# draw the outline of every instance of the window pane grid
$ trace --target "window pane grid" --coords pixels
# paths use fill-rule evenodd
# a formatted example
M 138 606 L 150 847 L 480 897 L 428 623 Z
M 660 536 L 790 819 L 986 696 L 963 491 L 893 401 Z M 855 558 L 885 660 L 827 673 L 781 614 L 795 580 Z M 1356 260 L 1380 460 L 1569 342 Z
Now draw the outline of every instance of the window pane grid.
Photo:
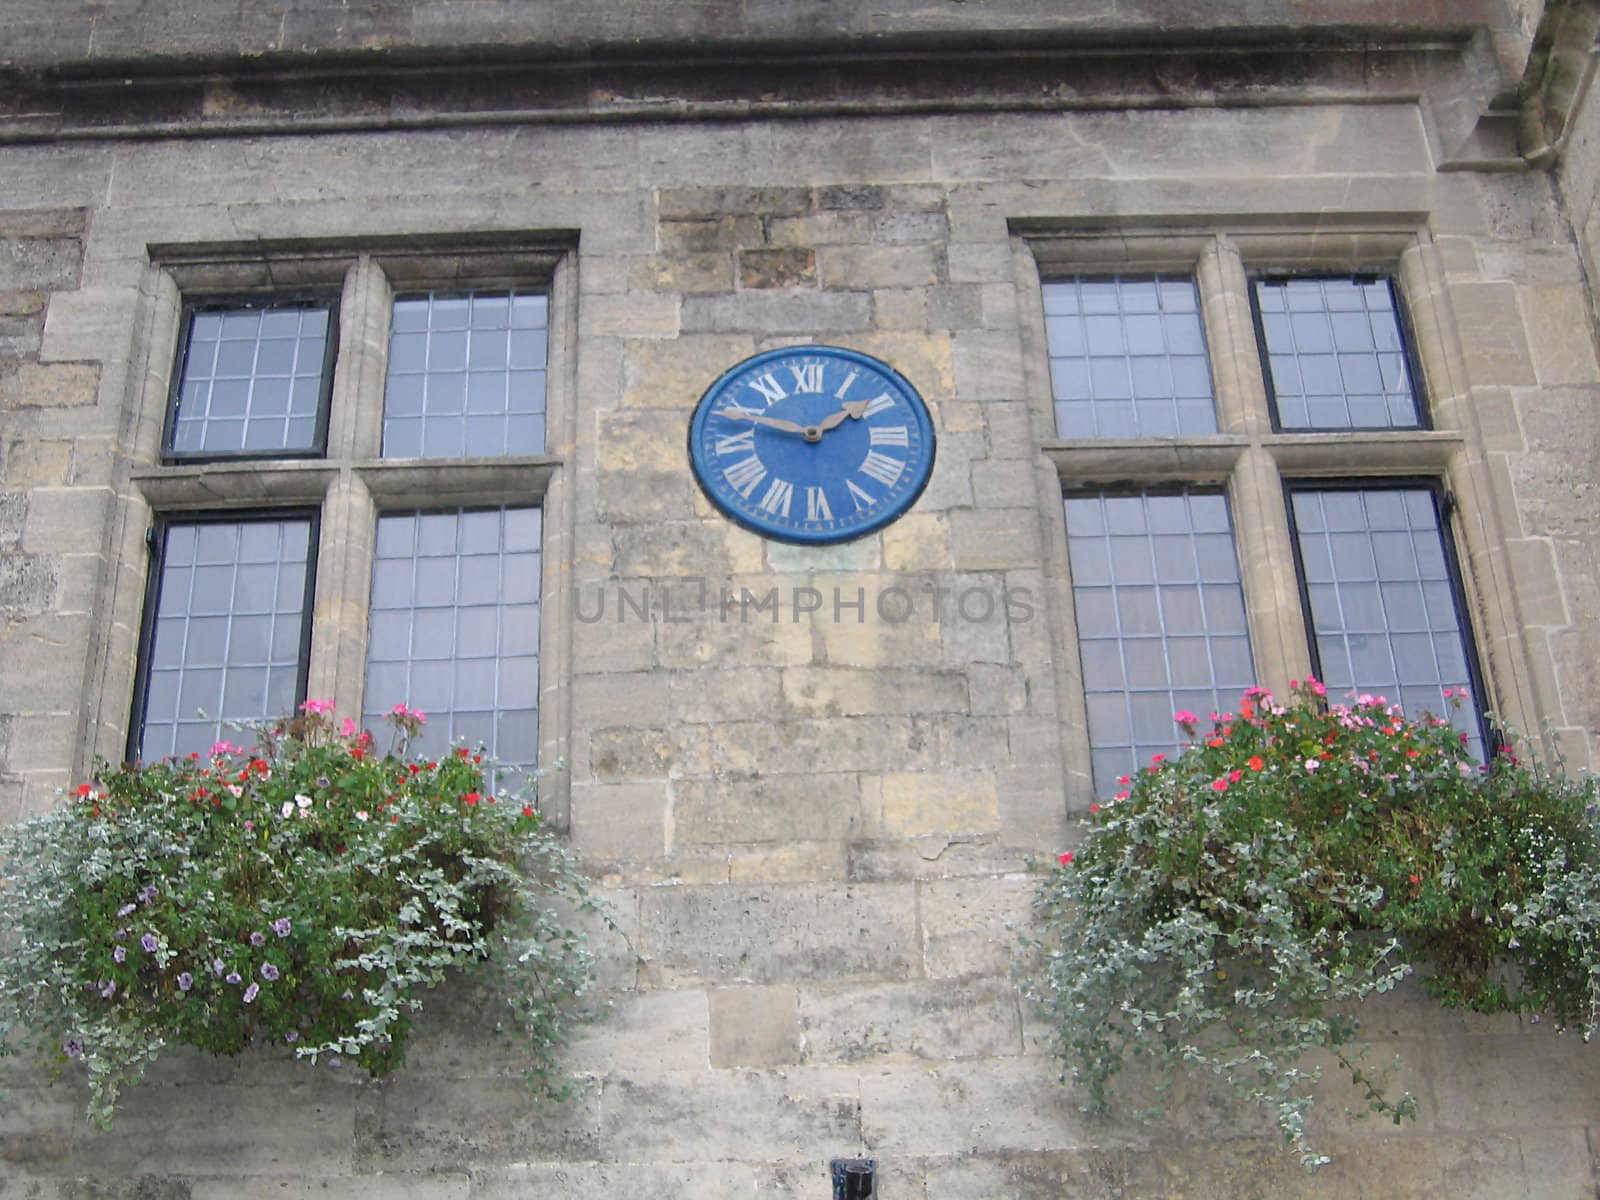
M 1480 759 L 1484 750 L 1468 665 L 1468 646 L 1455 603 L 1457 585 L 1449 570 L 1438 512 L 1431 492 L 1424 488 L 1365 488 L 1329 490 L 1297 489 L 1292 493 L 1292 509 L 1319 668 L 1331 696 L 1340 699 L 1362 694 L 1383 696 L 1414 718 L 1425 712 L 1450 717 Z M 1464 703 L 1458 712 L 1444 694 L 1447 689 Z
M 384 457 L 454 457 L 540 454 L 545 450 L 545 411 L 549 306 L 544 295 L 512 291 L 428 295 L 397 298 L 394 303 L 384 409 L 383 452 Z
M 1345 278 L 1257 279 L 1253 286 L 1274 406 L 1280 429 L 1305 431 L 1349 429 L 1418 428 L 1421 422 L 1393 289 L 1389 281 Z
M 1153 754 L 1175 752 L 1179 743 L 1173 712 L 1187 709 L 1203 716 L 1233 703 L 1254 680 L 1241 581 L 1226 501 L 1222 494 L 1196 491 L 1173 495 L 1073 496 L 1064 501 L 1096 793 L 1104 796 L 1118 790 L 1116 780 L 1148 763 Z
M 371 598 L 367 679 L 363 719 L 368 728 L 381 728 L 385 715 L 402 702 L 427 714 L 427 723 L 413 750 L 438 757 L 457 744 L 482 745 L 511 768 L 496 786 L 520 786 L 537 757 L 538 646 L 541 512 L 537 507 L 388 514 L 379 517 Z
M 1058 434 L 1065 438 L 1105 438 L 1210 434 L 1218 429 L 1196 286 L 1190 278 L 1073 279 L 1044 283 L 1044 309 Z
M 170 434 L 171 454 L 181 457 L 318 453 L 321 449 L 321 416 L 330 310 L 326 304 L 196 311 L 192 314 Z
M 227 723 L 258 721 L 294 710 L 300 679 L 306 581 L 310 568 L 311 520 L 301 519 L 171 524 L 165 529 L 139 749 L 142 759 L 206 752 L 213 743 L 228 736 Z

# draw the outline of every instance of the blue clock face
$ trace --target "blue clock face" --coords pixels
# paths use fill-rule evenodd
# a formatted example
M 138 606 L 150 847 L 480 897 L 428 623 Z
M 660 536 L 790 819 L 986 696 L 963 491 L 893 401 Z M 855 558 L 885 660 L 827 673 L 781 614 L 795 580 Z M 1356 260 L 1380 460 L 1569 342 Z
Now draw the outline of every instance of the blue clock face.
M 745 360 L 721 376 L 703 395 L 690 425 L 689 450 L 696 477 L 709 498 L 729 517 L 768 538 L 806 544 L 841 542 L 866 535 L 892 522 L 912 505 L 928 481 L 934 461 L 935 436 L 927 408 L 913 387 L 887 364 L 855 351 L 825 346 L 796 346 L 766 352 Z

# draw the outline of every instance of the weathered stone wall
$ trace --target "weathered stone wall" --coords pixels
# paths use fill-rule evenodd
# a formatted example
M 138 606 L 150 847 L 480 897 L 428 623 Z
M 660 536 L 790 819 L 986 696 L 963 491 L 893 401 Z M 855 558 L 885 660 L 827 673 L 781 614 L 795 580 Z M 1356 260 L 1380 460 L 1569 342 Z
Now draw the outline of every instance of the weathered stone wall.
M 1440 1014 L 1411 994 L 1389 1001 L 1372 1028 L 1378 1059 L 1398 1051 L 1423 1115 L 1400 1129 L 1345 1120 L 1333 1093 L 1316 1119 L 1336 1163 L 1305 1177 L 1252 1113 L 1189 1089 L 1156 1126 L 1079 1115 L 1008 975 L 1038 862 L 1067 846 L 1089 801 L 1059 497 L 1032 243 L 1019 230 L 1066 235 L 1158 230 L 1341 247 L 1367 230 L 1410 230 L 1405 270 L 1428 328 L 1428 379 L 1462 507 L 1472 606 L 1498 704 L 1529 728 L 1550 720 L 1579 764 L 1599 757 L 1594 512 L 1600 389 L 1583 263 L 1548 173 L 1437 173 L 1427 112 L 1410 100 L 1351 93 L 1348 79 L 1324 104 L 493 125 L 451 128 L 0 145 L 0 816 L 33 810 L 125 736 L 149 505 L 132 476 L 173 347 L 152 343 L 164 291 L 149 245 L 371 246 L 381 239 L 535 230 L 577 233 L 553 306 L 566 406 L 544 588 L 568 648 L 546 647 L 567 763 L 552 799 L 640 956 L 603 937 L 605 1014 L 586 1027 L 570 1056 L 577 1094 L 555 1111 L 533 1105 L 471 995 L 452 993 L 417 1038 L 411 1067 L 384 1084 L 263 1054 L 220 1063 L 178 1053 L 165 1058 L 107 1135 L 85 1127 L 80 1087 L 10 1065 L 0 1127 L 0 1196 L 715 1197 L 826 1197 L 829 1157 L 876 1156 L 884 1197 L 1593 1196 L 1600 1055 L 1535 1024 Z M 810 339 L 862 349 L 897 366 L 930 401 L 940 441 L 934 481 L 911 513 L 876 536 L 825 551 L 769 544 L 718 517 L 691 482 L 683 435 L 692 406 L 720 371 L 755 350 Z M 911 620 L 885 620 L 875 598 L 892 584 L 918 597 Z M 955 596 L 1026 594 L 1026 609 L 970 604 L 964 615 Z M 778 590 L 777 615 L 721 599 Z M 793 595 L 818 590 L 823 608 L 794 618 Z

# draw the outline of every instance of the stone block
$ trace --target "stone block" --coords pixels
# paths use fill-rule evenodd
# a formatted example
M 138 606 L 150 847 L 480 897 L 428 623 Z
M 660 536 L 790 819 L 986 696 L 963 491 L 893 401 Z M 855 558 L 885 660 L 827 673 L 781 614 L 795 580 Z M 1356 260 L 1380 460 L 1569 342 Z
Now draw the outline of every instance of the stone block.
M 758 247 L 764 244 L 764 226 L 759 216 L 742 213 L 703 219 L 681 220 L 662 220 L 658 232 L 658 249 L 663 254 L 698 253 L 735 250 L 741 247 Z
M 905 670 L 888 667 L 870 669 L 833 666 L 803 666 L 787 668 L 782 673 L 782 692 L 785 705 L 794 714 L 816 717 L 908 715 L 941 712 L 965 712 L 968 704 L 965 677 L 955 671 Z
M 953 554 L 957 570 L 999 570 L 1038 566 L 1042 559 L 1039 537 L 1038 515 L 1031 509 L 1010 509 L 1006 510 L 956 510 L 949 514 Z
M 557 1104 L 534 1094 L 520 1078 L 472 1077 L 452 1078 L 409 1072 L 394 1076 L 384 1090 L 376 1113 L 353 1132 L 344 1130 L 346 1162 L 353 1142 L 356 1172 L 450 1172 L 470 1161 L 475 1169 L 553 1159 L 592 1160 L 598 1156 L 601 1086 L 596 1080 L 577 1081 L 572 1098 Z
M 78 237 L 55 237 L 9 236 L 8 222 L 0 215 L 0 291 L 53 291 L 77 287 L 81 274 L 83 246 Z
M 586 1006 L 600 1009 L 577 1029 L 563 1057 L 564 1066 L 574 1073 L 608 1075 L 638 1071 L 703 1070 L 707 1066 L 711 1019 L 706 992 L 697 988 L 604 994 Z
M 861 1122 L 868 1145 L 893 1147 L 902 1154 L 980 1154 L 1004 1150 L 1019 1151 L 1100 1143 L 1105 1138 L 1080 1111 L 1081 1099 L 1060 1084 L 1058 1067 L 1050 1060 L 1016 1057 L 973 1061 L 930 1068 L 908 1065 L 885 1066 L 861 1077 Z
M 740 844 L 729 846 L 725 853 L 727 867 L 726 881 L 733 884 L 769 885 L 780 884 L 805 884 L 826 881 L 844 881 L 847 877 L 847 843 L 840 841 L 774 844 Z
M 886 528 L 883 533 L 884 566 L 893 571 L 945 571 L 952 565 L 947 517 L 938 512 L 912 512 Z
M 915 1059 L 935 1062 L 962 1058 L 995 1058 L 1020 1054 L 1022 1045 L 1018 994 L 1008 982 L 997 978 L 961 982 L 864 984 L 845 987 L 808 987 L 799 992 L 799 1028 L 807 1064 L 861 1063 Z
M 711 753 L 713 770 L 746 775 L 782 773 L 806 776 L 816 772 L 874 771 L 909 762 L 926 762 L 932 743 L 915 723 L 904 718 L 864 716 L 783 721 L 755 720 L 718 725 Z
M 243 1178 L 203 1178 L 171 1185 L 182 1190 L 173 1194 L 173 1200 L 328 1200 L 330 1192 L 335 1192 L 344 1200 L 470 1200 L 476 1200 L 482 1193 L 468 1174 L 455 1172 L 408 1175 L 391 1172 L 380 1172 L 370 1176 L 348 1177 L 331 1182 L 327 1180 L 309 1180 L 290 1175 Z M 129 1200 L 167 1200 L 162 1192 L 137 1191 L 129 1193 Z M 91 1200 L 86 1194 L 80 1200 Z
M 587 768 L 591 777 L 600 781 L 654 780 L 706 774 L 710 767 L 704 732 L 680 727 L 653 728 L 599 729 L 579 732 L 574 739 L 581 744 L 587 740 Z M 574 769 L 581 771 L 584 763 L 580 757 Z
M 50 487 L 67 483 L 72 464 L 73 444 L 70 440 L 21 438 L 10 441 L 4 448 L 4 454 L 0 461 L 0 483 L 9 488 Z
M 54 608 L 58 598 L 62 567 L 60 557 L 9 552 L 0 558 L 0 612 L 11 618 L 38 614 Z
M 714 983 L 799 984 L 809 981 L 912 978 L 920 974 L 912 889 L 907 885 L 823 883 L 774 886 L 724 885 L 645 888 L 640 892 L 640 927 L 635 946 L 648 959 L 643 972 L 663 984 Z
M 812 189 L 805 187 L 753 187 L 719 186 L 664 188 L 657 191 L 657 210 L 662 220 L 758 215 L 764 217 L 799 215 L 810 211 L 813 203 Z
M 528 1197 L 581 1196 L 603 1197 L 607 1200 L 746 1200 L 758 1187 L 756 1167 L 744 1163 L 715 1161 L 669 1164 L 618 1160 L 611 1162 L 537 1162 L 473 1172 L 472 1200 L 524 1200 Z
M 670 712 L 676 721 L 689 724 L 714 724 L 745 719 L 757 714 L 776 714 L 782 712 L 783 692 L 780 671 L 772 668 L 728 669 L 713 671 L 691 671 L 677 672 L 665 677 L 670 697 Z
M 738 1160 L 758 1162 L 786 1158 L 798 1147 L 858 1146 L 860 1137 L 855 1074 L 845 1071 L 794 1068 L 684 1073 L 635 1072 L 607 1083 L 601 1145 L 605 1158 L 660 1163 L 718 1161 L 736 1153 Z
M 802 775 L 762 774 L 760 767 L 719 771 L 715 778 L 678 780 L 673 787 L 672 821 L 675 845 L 815 841 L 839 841 L 858 835 L 863 827 L 859 780 L 855 774 L 831 768 L 836 765 L 819 758 L 815 772 Z M 783 770 L 777 764 L 766 770 Z
M 45 364 L 24 362 L 13 371 L 0 371 L 0 410 L 44 408 L 90 407 L 98 402 L 99 367 L 82 363 L 61 363 Z
M 1000 802 L 994 777 L 986 772 L 940 774 L 931 773 L 894 773 L 883 776 L 883 827 L 888 834 L 907 836 L 993 832 L 998 830 Z
M 827 288 L 889 288 L 929 287 L 938 282 L 939 263 L 933 247 L 926 245 L 861 246 L 857 245 L 820 245 L 817 250 L 817 269 L 822 285 Z
M 655 672 L 631 672 L 601 675 L 577 674 L 572 681 L 572 710 L 575 727 L 594 730 L 612 727 L 626 728 L 658 725 L 675 712 L 669 703 L 671 679 L 666 674 Z
M 580 319 L 582 333 L 602 336 L 611 335 L 632 339 L 645 338 L 674 338 L 679 332 L 679 297 L 669 293 L 636 292 L 597 301 L 586 306 Z
M 777 249 L 742 250 L 738 253 L 739 287 L 747 289 L 767 289 L 812 286 L 818 282 L 816 254 L 812 249 L 800 247 L 786 247 Z
M 646 259 L 637 264 L 630 275 L 630 286 L 637 289 L 682 294 L 714 294 L 732 292 L 736 278 L 734 253 L 728 249 L 695 253 L 677 253 L 667 257 Z
M 1524 286 L 1519 295 L 1535 372 L 1541 386 L 1594 385 L 1600 377 L 1600 366 L 1597 362 L 1592 325 L 1592 307 L 1581 286 L 1576 283 L 1569 286 Z
M 686 429 L 689 413 L 712 382 L 726 369 L 755 352 L 755 341 L 751 336 L 702 334 L 669 340 L 630 342 L 625 349 L 622 403 L 627 407 L 668 409 L 678 414 Z M 683 445 L 675 446 L 680 456 L 679 470 L 682 466 Z
M 714 521 L 681 521 L 645 527 L 616 527 L 613 532 L 613 572 L 620 577 L 667 579 L 701 579 L 707 577 L 723 577 L 749 571 L 759 566 L 760 542 L 752 536 L 741 536 L 734 526 Z
M 920 883 L 920 913 L 919 924 L 925 969 L 930 979 L 949 979 L 986 975 L 1002 976 L 1008 971 L 1017 935 L 1027 924 L 1034 887 L 1031 877 L 1015 875 L 1000 878 L 935 880 Z
M 943 212 L 931 211 L 894 211 L 880 214 L 872 222 L 873 241 L 886 244 L 927 243 L 941 243 L 949 236 L 948 221 Z
M 714 989 L 710 992 L 711 1066 L 718 1068 L 772 1067 L 796 1063 L 800 1060 L 801 1035 L 797 991 L 791 987 L 739 987 Z
M 871 238 L 871 223 L 866 213 L 850 211 L 838 212 L 825 211 L 816 214 L 793 218 L 775 218 L 768 222 L 768 239 L 771 244 L 781 246 L 812 246 L 869 243 Z
M 1531 386 L 1538 382 L 1522 322 L 1506 320 L 1507 315 L 1518 311 L 1518 289 L 1510 282 L 1455 284 L 1448 290 L 1471 383 L 1475 386 Z
M 571 836 L 574 847 L 584 855 L 604 859 L 647 858 L 663 854 L 667 848 L 668 785 L 662 781 L 646 783 L 574 783 L 571 790 Z
M 731 296 L 687 296 L 682 301 L 682 329 L 687 332 L 782 334 L 789 333 L 820 335 L 837 331 L 863 330 L 870 326 L 871 316 L 870 296 L 861 292 L 786 290 L 766 292 L 744 292 Z
M 888 288 L 874 290 L 872 294 L 873 316 L 873 327 L 882 330 L 919 330 L 924 328 L 928 323 L 925 289 L 917 288 Z
M 599 470 L 606 473 L 644 471 L 683 476 L 687 473 L 683 441 L 686 425 L 683 414 L 677 411 L 650 409 L 622 409 L 603 414 L 598 421 L 596 460 Z M 602 492 L 615 480 L 598 480 Z

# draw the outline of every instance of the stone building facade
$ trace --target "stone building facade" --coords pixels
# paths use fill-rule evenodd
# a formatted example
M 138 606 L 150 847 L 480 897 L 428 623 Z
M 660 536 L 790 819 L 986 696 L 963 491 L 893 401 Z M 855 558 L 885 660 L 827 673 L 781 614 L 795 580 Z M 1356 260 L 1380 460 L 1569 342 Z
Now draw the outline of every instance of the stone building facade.
M 1199 648 L 1231 629 L 1248 675 L 1279 690 L 1314 667 L 1305 496 L 1397 495 L 1419 505 L 1411 564 L 1442 554 L 1422 607 L 1438 673 L 1520 730 L 1546 729 L 1576 767 L 1599 762 L 1600 380 L 1592 286 L 1600 250 L 1600 107 L 1590 92 L 1597 10 L 1586 0 L 879 3 L 498 4 L 490 0 L 9 3 L 0 60 L 0 813 L 13 820 L 185 718 L 146 645 L 158 620 L 201 616 L 149 581 L 199 577 L 182 538 L 300 521 L 316 552 L 310 585 L 274 613 L 304 637 L 257 693 L 372 710 L 380 612 L 416 612 L 379 587 L 385 563 L 420 561 L 408 514 L 512 510 L 536 534 L 502 532 L 487 553 L 536 555 L 537 636 L 517 651 L 518 715 L 536 706 L 543 808 L 564 826 L 639 954 L 599 936 L 607 1012 L 585 1026 L 569 1056 L 576 1096 L 557 1111 L 534 1106 L 465 996 L 440 1005 L 402 1074 L 380 1083 L 261 1056 L 164 1059 L 107 1135 L 86 1127 L 79 1087 L 8 1066 L 0 1129 L 0 1196 L 194 1197 L 829 1196 L 829 1159 L 873 1157 L 883 1197 L 1590 1196 L 1599 1182 L 1600 1057 L 1541 1026 L 1447 1015 L 1401 995 L 1372 1030 L 1380 1051 L 1399 1050 L 1422 1116 L 1401 1129 L 1345 1121 L 1334 1094 L 1317 1117 L 1336 1162 L 1309 1178 L 1251 1114 L 1182 1094 L 1158 1126 L 1082 1116 L 1008 974 L 1039 864 L 1069 845 L 1109 766 L 1155 739 L 1100 660 L 1138 630 L 1096 625 L 1094 555 L 1109 553 L 1127 502 L 1198 550 L 1182 582 L 1213 608 Z M 939 442 L 932 480 L 911 511 L 873 536 L 825 548 L 766 541 L 723 517 L 695 486 L 684 444 L 690 414 L 712 380 L 758 350 L 814 342 L 860 350 L 897 368 L 928 402 Z M 507 440 L 412 456 L 398 399 L 404 340 L 456 329 L 421 301 L 472 293 L 504 307 L 534 297 L 506 370 L 540 377 L 538 410 L 495 409 Z M 1330 322 L 1354 295 L 1378 308 L 1369 369 L 1409 379 L 1412 417 L 1282 419 L 1301 360 L 1268 339 L 1273 289 L 1313 281 Z M 205 314 L 299 312 L 331 303 L 307 400 L 269 435 L 227 425 L 219 379 L 197 368 Z M 1167 709 L 1187 695 L 1171 624 L 1164 666 L 1143 667 Z M 214 389 L 191 445 L 175 429 L 193 383 Z M 1094 393 L 1098 434 L 1072 424 L 1099 370 L 1134 382 Z M 1093 314 L 1119 321 L 1114 350 L 1084 350 Z M 1152 311 L 1168 320 L 1162 352 L 1132 346 Z M 1200 427 L 1161 422 L 1199 397 Z M 276 584 L 305 562 L 279 553 Z

